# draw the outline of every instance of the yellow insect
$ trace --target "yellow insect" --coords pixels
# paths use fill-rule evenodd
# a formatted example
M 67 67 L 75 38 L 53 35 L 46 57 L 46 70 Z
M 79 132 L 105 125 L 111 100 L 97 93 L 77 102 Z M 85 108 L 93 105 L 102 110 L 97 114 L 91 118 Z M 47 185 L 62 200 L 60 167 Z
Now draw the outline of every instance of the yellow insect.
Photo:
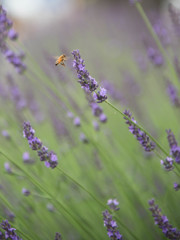
M 64 66 L 65 68 L 65 62 L 67 59 L 67 58 L 65 54 L 62 54 L 62 55 L 58 57 L 55 63 L 56 66 L 60 64 Z

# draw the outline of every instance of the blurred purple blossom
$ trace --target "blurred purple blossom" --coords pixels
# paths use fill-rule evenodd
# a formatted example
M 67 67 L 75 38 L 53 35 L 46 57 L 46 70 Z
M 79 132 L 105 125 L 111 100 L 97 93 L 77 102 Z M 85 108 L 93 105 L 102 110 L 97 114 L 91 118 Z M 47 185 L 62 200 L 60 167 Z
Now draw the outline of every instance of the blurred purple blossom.
M 89 142 L 87 138 L 84 133 L 80 133 L 80 141 L 87 144 Z
M 176 192 L 177 191 L 180 190 L 180 184 L 179 184 L 175 182 L 174 184 L 174 188 Z
M 170 33 L 169 33 L 167 28 L 164 25 L 161 19 L 160 18 L 156 19 L 158 18 L 155 18 L 155 22 L 153 24 L 153 28 L 155 32 L 159 38 L 163 46 L 166 47 L 170 44 L 171 40 L 170 37 Z
M 12 170 L 10 164 L 7 162 L 5 162 L 4 165 L 5 171 L 10 174 L 12 173 Z
M 113 85 L 114 84 L 106 80 L 103 80 L 102 82 L 103 88 L 104 86 L 106 90 L 107 89 L 108 93 L 114 100 L 121 101 L 121 103 L 124 99 L 123 95 L 122 94 L 118 89 L 117 87 Z
M 162 229 L 163 234 L 169 239 L 173 240 L 177 240 L 180 239 L 180 231 L 173 227 L 169 222 L 168 218 L 164 215 L 162 215 L 161 210 L 158 206 L 159 205 L 155 205 L 155 203 L 154 199 L 150 200 L 149 201 L 150 208 L 149 209 L 152 213 L 152 215 L 154 219 L 155 224 L 158 225 L 159 228 Z
M 62 237 L 60 233 L 56 232 L 55 236 L 55 240 L 62 240 Z
M 50 203 L 49 202 L 46 206 L 48 210 L 48 211 L 53 212 L 54 212 L 54 206 Z
M 25 196 L 29 196 L 31 193 L 28 189 L 24 188 L 22 190 L 22 194 Z
M 177 89 L 176 88 L 173 84 L 173 83 L 170 82 L 170 80 L 165 81 L 168 83 L 166 83 L 167 87 L 167 94 L 168 94 L 171 101 L 174 106 L 179 108 L 180 106 L 180 99 L 178 95 Z
M 18 86 L 15 82 L 10 74 L 8 74 L 7 77 L 8 83 L 10 87 L 9 86 L 10 91 L 10 95 L 12 100 L 16 107 L 16 109 L 21 110 L 26 107 L 26 101 L 22 95 Z
M 14 29 L 10 29 L 8 32 L 8 37 L 12 40 L 16 40 L 18 38 L 18 34 Z
M 8 45 L 6 43 L 6 39 L 8 38 L 11 40 L 16 40 L 18 36 L 14 29 L 11 29 L 12 25 L 12 21 L 11 20 L 7 18 L 7 14 L 5 10 L 3 8 L 1 4 L 0 7 L 0 49 L 3 54 L 6 58 L 15 68 L 18 73 L 23 73 L 26 68 L 26 66 L 22 61 L 22 59 L 20 55 L 16 53 L 9 49 Z
M 147 55 L 151 61 L 155 66 L 160 66 L 164 64 L 164 60 L 160 52 L 159 51 L 156 47 L 149 46 L 147 49 Z
M 99 131 L 100 129 L 100 127 L 97 121 L 93 121 L 92 123 L 95 130 L 95 131 Z
M 24 152 L 22 158 L 23 158 L 23 162 L 26 164 L 31 164 L 35 162 L 33 161 L 35 160 L 31 159 L 29 152 Z
M 75 117 L 73 121 L 73 124 L 77 127 L 81 126 L 81 121 L 79 117 Z
M 2 137 L 3 136 L 7 139 L 9 140 L 11 137 L 8 131 L 6 130 L 2 130 L 1 135 L 2 133 Z

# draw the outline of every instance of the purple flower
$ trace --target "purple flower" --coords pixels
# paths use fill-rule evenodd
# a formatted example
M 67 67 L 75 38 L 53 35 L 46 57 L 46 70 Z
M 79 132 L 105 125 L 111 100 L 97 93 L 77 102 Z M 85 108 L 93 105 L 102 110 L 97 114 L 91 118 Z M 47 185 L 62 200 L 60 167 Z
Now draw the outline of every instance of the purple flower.
M 62 240 L 61 234 L 57 232 L 56 231 L 55 240 Z
M 170 43 L 170 36 L 169 38 L 170 34 L 168 32 L 167 28 L 164 26 L 161 20 L 162 19 L 157 19 L 153 25 L 153 28 L 155 32 L 158 36 L 164 47 L 168 46 Z
M 87 138 L 84 133 L 80 133 L 80 141 L 84 143 L 88 143 L 89 142 Z
M 95 79 L 91 77 L 89 73 L 85 68 L 84 60 L 82 59 L 80 55 L 79 50 L 75 50 L 72 52 L 73 58 L 74 56 L 73 65 L 73 69 L 74 67 L 77 73 L 78 81 L 83 89 L 84 89 L 85 93 L 93 112 L 93 115 L 99 117 L 102 112 L 102 110 L 95 102 L 100 103 L 106 100 L 107 98 L 106 93 L 106 89 L 100 87 L 100 90 L 96 93 L 95 91 L 98 87 L 98 85 Z M 106 122 L 107 118 L 105 115 L 102 115 L 100 121 L 102 122 Z M 94 92 L 94 93 L 92 97 L 92 92 Z
M 26 140 L 32 140 L 34 137 L 35 130 L 32 128 L 29 122 L 24 122 L 24 124 L 23 128 L 24 128 L 23 132 L 23 136 L 26 138 L 28 139 Z
M 125 110 L 124 113 L 131 121 L 130 121 L 125 117 L 123 118 L 127 120 L 126 123 L 127 124 L 129 125 L 129 131 L 133 134 L 143 147 L 145 151 L 149 152 L 154 150 L 156 146 L 155 143 L 150 140 L 149 136 L 145 135 L 147 134 L 145 133 L 141 130 L 135 125 L 136 124 L 136 120 L 133 118 L 131 113 L 127 110 Z M 135 124 L 133 124 L 134 121 Z
M 15 83 L 11 75 L 9 74 L 8 73 L 7 78 L 8 82 L 10 86 L 9 88 L 10 90 L 11 98 L 13 102 L 18 110 L 20 109 L 20 110 L 26 107 L 26 102 L 24 98 L 23 98 L 18 86 Z
M 54 212 L 54 206 L 50 203 L 49 202 L 46 206 L 47 208 L 50 212 Z
M 10 29 L 8 32 L 8 37 L 12 40 L 16 40 L 18 38 L 18 34 L 17 33 L 14 29 Z
M 180 106 L 180 99 L 178 95 L 178 93 L 176 87 L 169 81 L 171 80 L 167 80 L 167 94 L 168 94 L 171 101 L 174 106 L 179 108 Z
M 89 74 L 89 73 L 85 68 L 84 60 L 82 59 L 81 58 L 79 51 L 80 50 L 75 50 L 72 52 L 73 58 L 74 56 L 73 67 L 76 69 L 78 78 L 79 79 L 78 81 L 81 85 L 81 87 L 90 92 L 91 92 L 95 91 L 98 87 L 98 85 L 94 78 L 92 78 Z
M 100 86 L 100 91 L 99 91 L 96 93 L 95 91 L 93 95 L 94 99 L 97 103 L 101 103 L 107 99 L 106 92 L 108 91 L 104 88 L 101 88 Z
M 107 230 L 107 234 L 111 240 L 119 240 L 117 239 L 121 240 L 123 239 L 122 236 L 117 229 L 118 226 L 117 225 L 116 220 L 115 222 L 112 218 L 112 215 L 110 214 L 108 210 L 105 210 L 103 213 L 104 226 L 105 226 Z
M 179 184 L 175 182 L 174 184 L 174 188 L 177 192 L 180 188 L 180 184 Z
M 11 138 L 9 132 L 6 130 L 2 130 L 1 135 L 2 133 L 2 137 L 3 136 L 7 139 L 9 140 Z
M 120 204 L 119 203 L 116 199 L 109 199 L 107 203 L 107 204 L 110 208 L 111 210 L 116 211 L 120 209 L 116 207 Z
M 29 196 L 31 193 L 28 189 L 24 188 L 22 190 L 22 194 L 25 196 Z
M 36 137 L 35 137 L 32 139 L 28 140 L 29 145 L 31 149 L 36 151 L 40 149 L 41 149 L 42 145 L 42 142 L 40 141 L 41 140 Z
M 163 165 L 165 170 L 170 171 L 174 169 L 173 163 L 173 159 L 171 157 L 167 157 L 165 160 L 161 160 L 161 165 Z
M 103 112 L 99 117 L 100 122 L 104 123 L 107 122 L 107 117 Z
M 12 170 L 9 163 L 7 162 L 5 162 L 4 165 L 4 167 L 7 173 L 11 174 L 12 172 Z
M 7 239 L 18 240 L 22 240 L 18 235 L 17 237 L 15 230 L 16 230 L 15 228 L 11 228 L 11 226 L 8 221 L 9 220 L 4 220 L 3 222 L 2 220 L 1 227 L 4 231 L 4 234 L 0 232 L 0 239 Z
M 77 118 L 74 118 L 73 124 L 78 127 L 81 125 L 81 122 L 79 117 L 75 117 Z
M 35 162 L 34 161 L 34 160 L 30 158 L 30 156 L 29 152 L 25 152 L 24 151 L 23 155 L 22 159 L 23 157 L 23 162 L 26 163 L 30 164 Z
M 52 169 L 56 167 L 58 163 L 58 159 L 56 154 L 52 151 L 48 151 L 48 148 L 44 146 L 43 145 L 41 141 L 41 140 L 34 136 L 35 131 L 31 126 L 29 122 L 24 122 L 24 129 L 23 133 L 24 137 L 26 137 L 28 141 L 29 145 L 31 149 L 37 151 L 37 153 L 40 158 L 40 160 L 45 162 L 45 166 L 47 167 L 51 167 Z
M 97 121 L 93 121 L 93 126 L 95 130 L 95 131 L 99 131 L 100 128 L 98 122 Z
M 3 54 L 11 64 L 13 64 L 18 73 L 23 73 L 26 68 L 25 64 L 22 61 L 21 57 L 17 56 L 19 55 L 10 50 L 7 44 L 6 43 L 6 39 L 8 38 L 11 40 L 16 40 L 18 36 L 14 29 L 10 28 L 12 27 L 12 22 L 9 18 L 8 20 L 6 12 L 3 8 L 0 4 L 0 49 Z
M 180 239 L 180 231 L 176 230 L 176 228 L 173 228 L 171 224 L 169 224 L 169 221 L 167 217 L 163 215 L 162 216 L 161 209 L 157 206 L 159 205 L 155 205 L 155 203 L 154 199 L 150 200 L 149 201 L 150 208 L 149 209 L 152 213 L 152 215 L 154 219 L 155 224 L 158 225 L 159 228 L 163 230 L 162 231 L 166 237 L 167 238 L 172 240 L 176 240 Z
M 160 66 L 163 65 L 164 61 L 162 56 L 159 51 L 159 50 L 154 47 L 148 47 L 147 52 L 147 54 L 152 63 L 156 66 Z
M 170 150 L 170 154 L 172 154 L 172 155 L 175 159 L 175 160 L 179 165 L 180 163 L 180 146 L 178 146 L 178 144 L 172 131 L 170 129 L 165 132 L 167 132 L 167 136 L 169 144 Z

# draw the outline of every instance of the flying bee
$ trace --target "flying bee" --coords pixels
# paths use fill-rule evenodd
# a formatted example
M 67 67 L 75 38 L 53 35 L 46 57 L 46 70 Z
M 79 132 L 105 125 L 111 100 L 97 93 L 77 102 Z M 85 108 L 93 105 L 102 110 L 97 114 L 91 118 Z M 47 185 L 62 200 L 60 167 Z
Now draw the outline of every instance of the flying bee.
M 56 66 L 60 64 L 64 66 L 65 68 L 65 62 L 67 59 L 67 58 L 65 54 L 62 54 L 62 55 L 58 57 L 55 63 Z

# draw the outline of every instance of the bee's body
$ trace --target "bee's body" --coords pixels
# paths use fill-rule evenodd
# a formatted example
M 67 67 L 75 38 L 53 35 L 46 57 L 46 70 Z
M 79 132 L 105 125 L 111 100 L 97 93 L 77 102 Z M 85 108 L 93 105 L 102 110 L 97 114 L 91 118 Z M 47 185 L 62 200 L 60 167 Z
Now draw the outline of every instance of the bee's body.
M 64 63 L 67 59 L 66 55 L 65 54 L 61 54 L 63 55 L 59 56 L 55 63 L 56 66 L 60 64 L 64 66 L 65 66 L 65 63 Z

